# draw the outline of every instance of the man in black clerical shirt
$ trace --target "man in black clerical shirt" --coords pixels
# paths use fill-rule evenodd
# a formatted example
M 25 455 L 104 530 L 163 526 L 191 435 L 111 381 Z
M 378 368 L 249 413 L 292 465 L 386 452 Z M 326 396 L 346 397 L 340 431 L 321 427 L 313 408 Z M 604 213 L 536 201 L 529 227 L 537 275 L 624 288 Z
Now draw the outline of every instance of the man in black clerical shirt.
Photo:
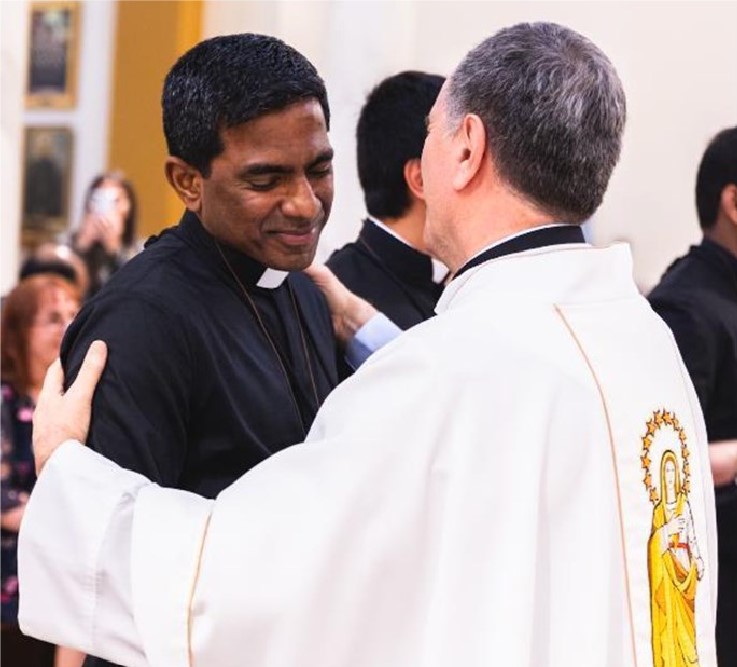
M 424 198 L 420 161 L 426 133 L 426 118 L 435 101 L 444 81 L 443 77 L 416 71 L 405 71 L 384 80 L 371 91 L 360 114 L 356 131 L 358 172 L 368 214 L 357 239 L 334 253 L 326 263 L 347 287 L 370 302 L 400 327 L 406 329 L 432 316 L 437 301 L 442 291 L 447 268 L 426 253 L 423 238 L 426 210 Z
M 88 445 L 126 467 L 142 473 L 164 486 L 185 489 L 211 498 L 255 465 L 280 449 L 304 440 L 319 406 L 337 382 L 336 348 L 330 313 L 322 293 L 300 271 L 312 262 L 319 236 L 328 218 L 333 197 L 332 150 L 328 137 L 330 115 L 325 86 L 312 64 L 281 40 L 261 35 L 243 34 L 207 39 L 182 56 L 166 77 L 162 99 L 164 131 L 167 143 L 166 177 L 187 209 L 178 226 L 165 231 L 113 277 L 102 291 L 84 307 L 65 337 L 61 354 L 68 384 L 75 378 L 90 341 L 99 338 L 109 343 L 109 361 L 96 395 Z
M 651 304 L 671 328 L 698 395 L 704 414 L 709 441 L 710 459 L 716 490 L 719 549 L 719 580 L 717 622 L 717 652 L 719 665 L 737 665 L 737 518 L 737 126 L 719 133 L 707 147 L 698 170 L 696 185 L 696 201 L 699 220 L 703 233 L 703 241 L 673 263 L 649 296 Z

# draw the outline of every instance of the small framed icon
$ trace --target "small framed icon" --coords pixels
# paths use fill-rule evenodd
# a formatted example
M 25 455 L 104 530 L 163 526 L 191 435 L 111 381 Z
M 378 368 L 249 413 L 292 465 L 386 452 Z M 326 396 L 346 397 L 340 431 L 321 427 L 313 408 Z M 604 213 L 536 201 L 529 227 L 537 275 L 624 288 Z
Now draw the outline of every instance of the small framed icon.
M 22 225 L 22 245 L 33 245 L 54 239 L 58 235 L 66 231 L 68 226 L 71 177 L 73 166 L 73 135 L 70 127 L 37 127 L 25 128 L 23 160 Z
M 73 108 L 76 102 L 77 70 L 80 11 L 80 3 L 73 1 L 52 1 L 30 3 L 28 68 L 25 100 L 27 108 Z

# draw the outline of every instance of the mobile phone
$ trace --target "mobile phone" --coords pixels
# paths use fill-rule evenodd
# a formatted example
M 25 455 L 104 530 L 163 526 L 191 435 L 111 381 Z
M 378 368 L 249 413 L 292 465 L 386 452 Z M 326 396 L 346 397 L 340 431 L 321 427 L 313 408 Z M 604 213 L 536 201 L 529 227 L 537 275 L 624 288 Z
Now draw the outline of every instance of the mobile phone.
M 117 200 L 117 192 L 110 188 L 97 188 L 92 194 L 90 200 L 90 211 L 96 215 L 105 216 L 111 213 L 115 208 Z

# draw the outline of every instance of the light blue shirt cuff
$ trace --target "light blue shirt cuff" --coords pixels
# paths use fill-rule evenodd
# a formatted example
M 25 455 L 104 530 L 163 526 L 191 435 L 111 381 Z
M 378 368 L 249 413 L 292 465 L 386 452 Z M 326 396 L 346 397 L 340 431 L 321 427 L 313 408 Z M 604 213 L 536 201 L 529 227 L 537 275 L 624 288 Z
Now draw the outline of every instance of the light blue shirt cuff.
M 371 354 L 396 338 L 403 331 L 382 313 L 377 313 L 357 331 L 351 340 L 346 344 L 345 361 L 355 370 L 363 364 Z

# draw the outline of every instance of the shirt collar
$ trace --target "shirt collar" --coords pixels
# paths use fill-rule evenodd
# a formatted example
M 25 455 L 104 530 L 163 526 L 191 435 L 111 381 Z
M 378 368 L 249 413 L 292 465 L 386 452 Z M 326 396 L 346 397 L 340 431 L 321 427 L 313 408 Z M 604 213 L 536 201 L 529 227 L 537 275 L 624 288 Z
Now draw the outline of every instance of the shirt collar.
M 720 256 L 724 262 L 725 268 L 728 267 L 737 278 L 737 258 L 730 251 L 708 238 L 703 238 L 701 245 L 707 252 L 711 252 Z
M 422 267 L 418 266 L 425 280 L 427 275 L 427 262 L 429 259 L 431 274 L 431 279 L 434 284 L 442 284 L 448 274 L 448 268 L 439 260 L 417 249 L 388 226 L 380 220 L 368 214 L 367 221 L 371 223 L 377 228 L 394 239 L 411 252 L 404 252 L 397 258 L 401 264 L 391 268 L 397 273 L 403 273 L 404 268 L 412 271 L 414 267 L 409 267 L 405 264 L 413 258 L 417 264 L 421 261 Z M 391 262 L 393 258 L 382 255 L 382 259 Z M 370 235 L 370 231 L 366 230 L 366 225 L 364 225 L 364 231 Z M 397 255 L 401 254 L 397 251 Z
M 502 238 L 495 242 L 486 246 L 469 258 L 466 263 L 468 263 L 488 250 L 530 233 L 539 231 L 544 229 L 548 229 L 560 227 L 569 227 L 570 225 L 563 223 L 554 223 L 523 230 L 519 232 L 514 233 Z
M 275 289 L 282 285 L 289 272 L 269 268 L 234 248 L 216 240 L 210 233 L 206 231 L 199 218 L 194 212 L 187 211 L 181 219 L 179 227 L 185 239 L 194 245 L 219 266 L 228 273 L 228 265 L 244 285 L 266 289 Z
M 580 226 L 567 223 L 553 223 L 555 224 L 542 225 L 509 235 L 483 248 L 468 259 L 455 274 L 453 278 L 488 260 L 534 248 L 569 243 L 586 243 Z

